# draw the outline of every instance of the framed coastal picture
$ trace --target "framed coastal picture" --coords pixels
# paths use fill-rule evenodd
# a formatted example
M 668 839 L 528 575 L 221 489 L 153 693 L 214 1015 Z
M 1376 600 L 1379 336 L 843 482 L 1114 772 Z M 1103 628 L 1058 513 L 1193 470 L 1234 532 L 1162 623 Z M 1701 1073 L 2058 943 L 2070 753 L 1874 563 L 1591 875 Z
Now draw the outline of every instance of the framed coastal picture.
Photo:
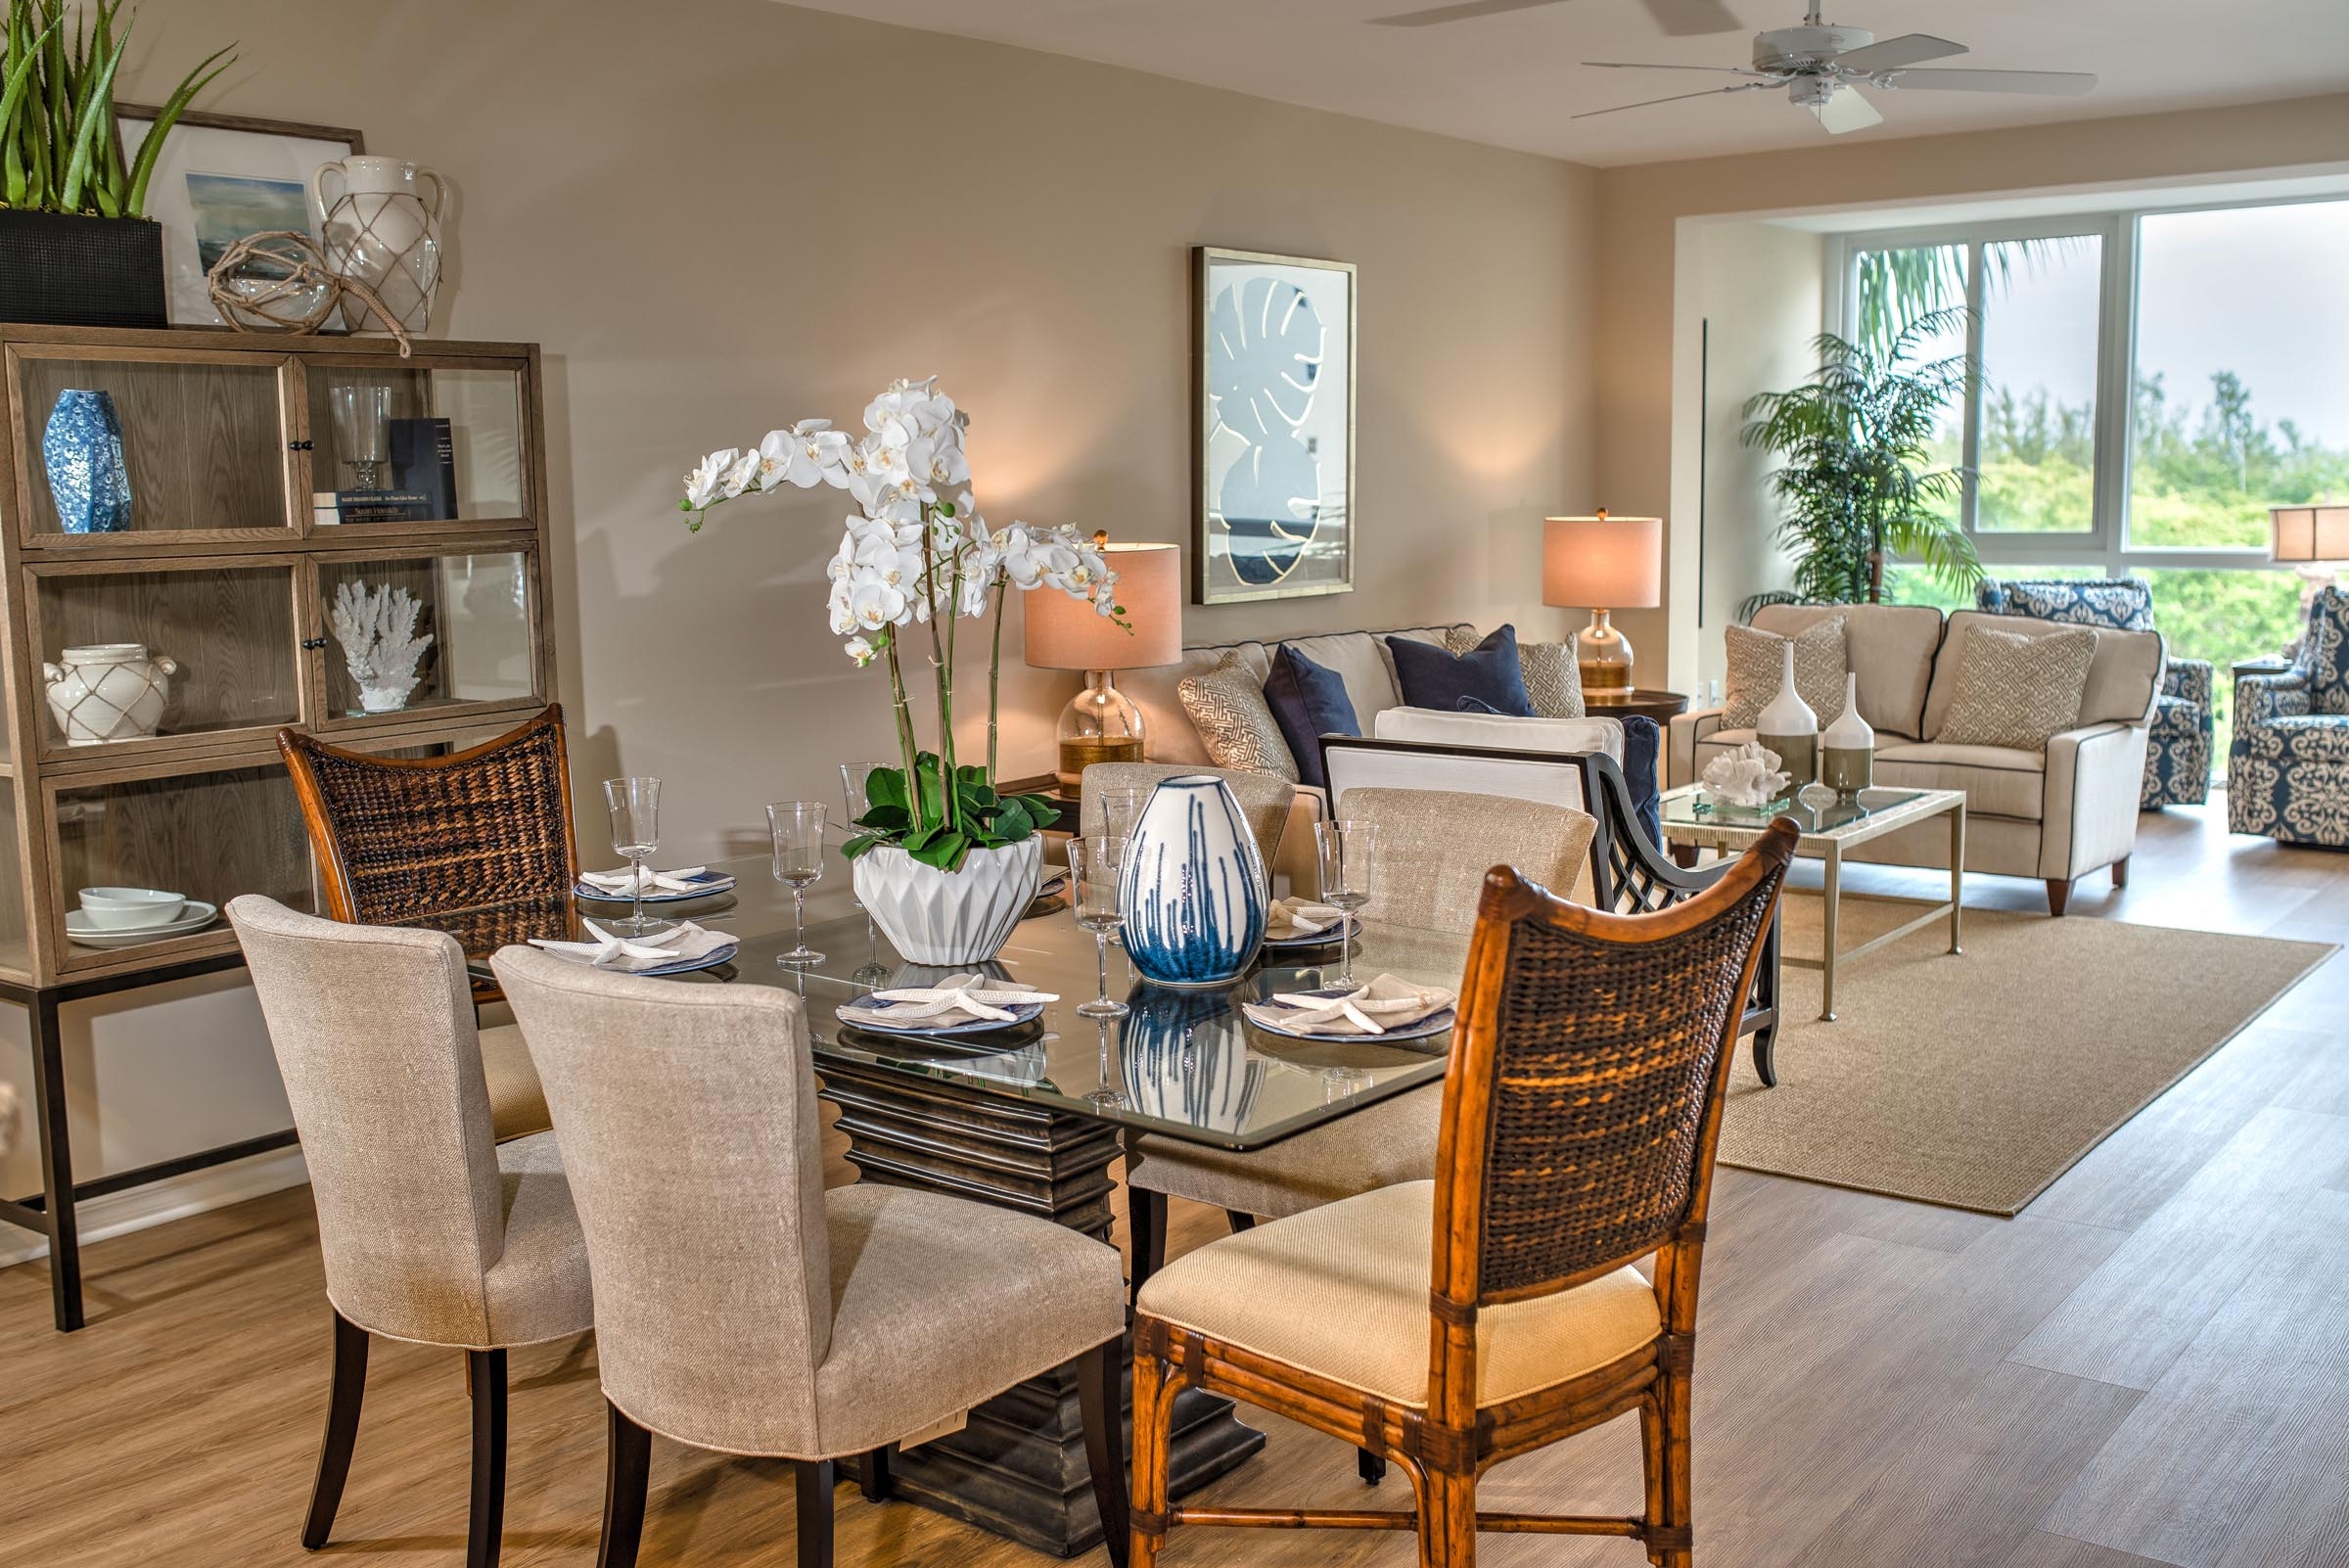
M 1204 605 L 1351 591 L 1355 449 L 1356 268 L 1350 263 L 1200 247 L 1193 250 L 1194 320 L 1194 601 Z
M 321 164 L 365 152 L 358 130 L 191 112 L 184 114 L 168 135 L 149 181 L 145 212 L 162 225 L 169 321 L 175 325 L 223 325 L 207 297 L 206 273 L 231 244 L 253 233 L 288 229 L 322 238 L 323 217 L 312 190 L 312 175 Z M 153 107 L 120 105 L 125 155 L 134 157 L 154 119 Z

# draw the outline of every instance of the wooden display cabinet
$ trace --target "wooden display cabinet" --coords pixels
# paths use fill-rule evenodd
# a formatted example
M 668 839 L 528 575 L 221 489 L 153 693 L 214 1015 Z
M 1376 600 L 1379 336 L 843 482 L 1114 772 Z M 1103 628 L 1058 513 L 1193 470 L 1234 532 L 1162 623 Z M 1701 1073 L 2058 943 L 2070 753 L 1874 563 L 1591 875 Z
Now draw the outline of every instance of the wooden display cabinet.
M 217 905 L 247 891 L 316 908 L 316 875 L 273 737 L 289 724 L 360 749 L 426 755 L 493 736 L 554 698 L 544 595 L 545 485 L 538 352 L 528 344 L 422 343 L 404 359 L 390 341 L 0 326 L 8 435 L 0 446 L 0 624 L 5 630 L 6 721 L 0 737 L 0 980 L 12 992 L 168 967 L 236 950 L 224 918 L 187 935 L 109 947 L 74 941 L 65 923 L 84 886 L 158 886 Z M 42 446 L 52 412 L 67 390 L 106 392 L 115 410 L 132 502 L 119 531 L 68 532 Z M 133 643 L 174 667 L 155 732 L 102 740 L 70 734 L 52 708 L 47 672 L 68 648 Z M 407 590 L 432 640 L 399 706 L 363 693 L 329 626 L 336 592 L 347 584 Z

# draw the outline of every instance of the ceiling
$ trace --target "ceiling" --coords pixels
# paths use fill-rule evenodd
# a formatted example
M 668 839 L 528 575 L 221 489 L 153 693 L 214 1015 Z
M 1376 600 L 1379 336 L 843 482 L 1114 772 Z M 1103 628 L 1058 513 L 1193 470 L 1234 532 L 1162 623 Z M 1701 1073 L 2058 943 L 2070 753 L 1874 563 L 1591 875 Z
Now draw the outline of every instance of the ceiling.
M 1576 120 L 1574 113 L 1711 86 L 1701 74 L 1585 69 L 1577 62 L 1596 59 L 1736 67 L 1750 62 L 1750 32 L 1797 23 L 1803 0 L 1726 0 L 1745 32 L 1667 36 L 1641 0 L 1564 0 L 1530 11 L 1412 27 L 1372 25 L 1370 19 L 1417 10 L 1432 0 L 793 0 L 816 9 L 1112 64 L 1295 104 L 1601 165 L 1815 145 L 1827 140 L 1809 115 L 1763 90 Z M 1825 20 L 1869 28 L 1880 38 L 1919 30 L 1968 45 L 1972 54 L 1937 66 L 2096 71 L 2099 87 L 2080 100 L 1948 92 L 1876 93 L 1886 123 L 1842 139 L 1854 141 L 2286 98 L 2349 89 L 2349 4 L 2341 0 L 1834 0 Z

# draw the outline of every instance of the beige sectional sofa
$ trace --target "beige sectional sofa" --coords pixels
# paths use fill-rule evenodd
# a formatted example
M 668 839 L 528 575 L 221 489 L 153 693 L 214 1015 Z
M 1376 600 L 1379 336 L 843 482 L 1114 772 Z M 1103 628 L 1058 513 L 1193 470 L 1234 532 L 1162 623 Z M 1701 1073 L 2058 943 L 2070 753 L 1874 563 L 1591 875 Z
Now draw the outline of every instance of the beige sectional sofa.
M 2166 651 L 2158 632 L 2098 629 L 2078 725 L 2052 738 L 2044 754 L 1998 747 L 1938 744 L 1966 639 L 1978 625 L 2038 636 L 2074 628 L 2049 622 L 1961 611 L 1947 617 L 1927 606 L 1768 606 L 1752 622 L 1759 629 L 1791 636 L 1831 616 L 1844 617 L 1848 666 L 1857 676 L 1859 712 L 1877 732 L 1874 779 L 1879 786 L 1963 790 L 1967 794 L 1966 870 L 2044 879 L 2051 912 L 2061 915 L 2076 879 L 2109 865 L 2116 886 L 2123 883 L 2134 841 L 2149 722 L 2162 678 Z M 1675 786 L 1692 781 L 1713 757 L 1755 736 L 1753 731 L 1722 729 L 1720 709 L 1676 716 L 1668 740 L 1668 778 Z M 1860 847 L 1854 858 L 1926 866 L 1947 864 L 1947 835 L 1940 823 L 1928 822 Z

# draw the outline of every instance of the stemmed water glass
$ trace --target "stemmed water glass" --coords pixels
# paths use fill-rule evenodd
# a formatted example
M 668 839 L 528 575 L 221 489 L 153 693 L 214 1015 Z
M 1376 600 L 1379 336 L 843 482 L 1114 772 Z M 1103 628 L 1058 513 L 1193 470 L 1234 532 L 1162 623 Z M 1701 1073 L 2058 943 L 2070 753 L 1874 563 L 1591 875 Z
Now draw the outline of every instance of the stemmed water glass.
M 1102 824 L 1101 838 L 1112 840 L 1126 840 L 1131 838 L 1146 801 L 1146 792 L 1138 788 L 1121 787 L 1101 791 Z
M 1123 927 L 1120 886 L 1128 840 L 1096 837 L 1075 839 L 1069 845 L 1070 899 L 1078 925 L 1096 937 L 1098 985 L 1096 1000 L 1080 1004 L 1076 1010 L 1082 1016 L 1097 1019 L 1123 1017 L 1129 1011 L 1127 1003 L 1107 997 L 1107 950 L 1109 935 Z
M 1352 969 L 1353 913 L 1370 901 L 1375 865 L 1377 833 L 1375 823 L 1366 820 L 1341 819 L 1316 823 L 1314 829 L 1318 853 L 1321 901 L 1341 910 L 1341 972 L 1332 984 L 1350 991 L 1357 985 Z
M 806 889 L 817 881 L 823 872 L 825 807 L 819 803 L 797 801 L 769 805 L 766 809 L 770 825 L 773 877 L 791 887 L 794 900 L 795 947 L 777 956 L 778 965 L 801 966 L 822 962 L 824 955 L 806 946 L 803 906 Z
M 868 782 L 871 774 L 885 764 L 871 762 L 848 762 L 840 764 L 847 814 L 845 824 L 852 833 L 856 824 L 871 808 Z M 865 907 L 852 891 L 851 904 L 861 911 Z
M 642 913 L 642 899 L 647 880 L 645 861 L 659 847 L 658 814 L 662 782 L 658 777 L 634 776 L 605 780 L 603 785 L 611 819 L 611 841 L 614 852 L 629 860 L 631 871 L 632 909 L 630 918 L 619 928 L 634 937 L 656 935 L 673 929 L 676 922 L 659 918 L 648 919 Z

